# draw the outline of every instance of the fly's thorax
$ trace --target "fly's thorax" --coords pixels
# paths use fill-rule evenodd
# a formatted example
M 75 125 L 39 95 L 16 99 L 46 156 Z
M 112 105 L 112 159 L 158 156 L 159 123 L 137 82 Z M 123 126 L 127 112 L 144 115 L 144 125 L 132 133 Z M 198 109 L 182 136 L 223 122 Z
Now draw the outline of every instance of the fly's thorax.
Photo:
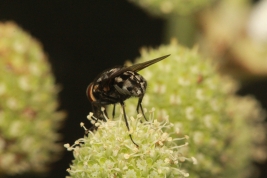
M 117 77 L 115 77 L 115 79 L 114 83 L 119 86 L 122 90 L 127 91 L 124 93 L 129 93 L 129 95 L 137 97 L 142 96 L 144 95 L 146 91 L 147 83 L 145 79 L 139 74 L 135 72 L 131 71 L 125 71 L 124 73 Z
M 102 83 L 102 81 L 104 81 L 108 79 L 109 79 L 110 76 L 121 69 L 121 67 L 116 67 L 118 68 L 114 68 L 104 71 L 106 72 L 101 73 L 101 75 L 99 75 L 95 81 L 95 83 Z

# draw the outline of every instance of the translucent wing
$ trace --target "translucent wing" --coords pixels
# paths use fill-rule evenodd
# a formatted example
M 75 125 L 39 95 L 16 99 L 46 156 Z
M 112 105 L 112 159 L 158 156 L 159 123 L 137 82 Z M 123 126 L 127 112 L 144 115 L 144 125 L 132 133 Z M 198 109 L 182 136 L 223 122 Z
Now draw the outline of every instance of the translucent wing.
M 137 72 L 145 68 L 162 60 L 170 56 L 170 55 L 171 54 L 167 55 L 154 59 L 152 59 L 152 60 L 141 63 L 136 64 L 128 67 L 123 67 L 119 70 L 110 75 L 107 80 L 103 82 L 103 85 L 107 84 L 112 79 L 120 75 L 126 71 L 130 71 Z
M 137 72 L 147 67 L 160 61 L 168 57 L 169 56 L 171 56 L 169 55 L 171 54 L 167 55 L 154 59 L 152 59 L 152 60 L 137 64 L 127 67 L 126 67 L 122 69 L 124 71 L 122 72 L 128 71 L 132 71 Z

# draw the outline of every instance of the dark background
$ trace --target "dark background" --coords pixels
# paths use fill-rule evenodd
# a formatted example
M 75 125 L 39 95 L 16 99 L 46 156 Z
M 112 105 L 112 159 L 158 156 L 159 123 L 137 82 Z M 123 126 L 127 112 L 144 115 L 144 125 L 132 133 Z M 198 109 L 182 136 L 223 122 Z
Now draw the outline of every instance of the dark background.
M 162 36 L 164 24 L 164 20 L 159 19 L 150 16 L 137 7 L 124 0 L 57 0 L 53 1 L 43 0 L 0 0 L 0 21 L 7 21 L 12 20 L 37 39 L 42 43 L 51 63 L 57 84 L 60 84 L 63 88 L 59 95 L 59 100 L 61 104 L 60 109 L 67 111 L 68 115 L 66 122 L 61 131 L 64 136 L 63 143 L 68 143 L 72 144 L 76 139 L 82 137 L 84 132 L 80 127 L 79 123 L 85 120 L 87 115 L 91 109 L 90 104 L 85 95 L 85 89 L 98 73 L 105 69 L 119 64 L 123 64 L 126 59 L 133 59 L 139 56 L 139 49 L 143 46 L 158 46 L 162 41 Z M 267 104 L 267 81 L 264 80 L 245 87 L 240 91 L 240 94 L 254 94 L 266 108 Z M 71 152 L 65 152 L 63 158 L 54 164 L 48 177 L 58 178 L 62 178 L 68 175 L 66 171 L 73 157 Z M 267 164 L 263 165 L 258 165 L 262 171 L 262 177 L 267 176 L 266 168 Z M 29 178 L 35 176 L 25 176 Z

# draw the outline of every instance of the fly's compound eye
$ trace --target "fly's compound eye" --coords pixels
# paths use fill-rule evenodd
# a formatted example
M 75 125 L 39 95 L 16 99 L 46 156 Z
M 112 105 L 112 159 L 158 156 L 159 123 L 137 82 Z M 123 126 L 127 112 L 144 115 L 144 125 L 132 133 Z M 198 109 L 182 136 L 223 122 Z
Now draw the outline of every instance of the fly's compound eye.
M 93 90 L 94 86 L 93 83 L 90 83 L 87 88 L 86 90 L 86 94 L 90 102 L 96 101 L 96 100 L 93 94 Z

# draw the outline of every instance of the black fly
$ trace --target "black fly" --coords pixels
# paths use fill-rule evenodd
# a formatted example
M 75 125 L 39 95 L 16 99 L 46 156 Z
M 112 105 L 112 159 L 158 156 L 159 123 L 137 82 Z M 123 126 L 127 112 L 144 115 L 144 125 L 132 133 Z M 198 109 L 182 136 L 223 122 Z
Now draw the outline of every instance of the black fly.
M 125 121 L 127 129 L 130 130 L 129 127 L 126 116 L 124 102 L 127 99 L 131 97 L 139 97 L 136 110 L 139 114 L 139 107 L 145 119 L 146 119 L 143 109 L 142 104 L 142 100 L 145 94 L 147 85 L 147 81 L 139 74 L 137 72 L 168 57 L 170 55 L 166 55 L 161 57 L 145 62 L 137 64 L 127 67 L 117 67 L 109 69 L 103 72 L 96 77 L 94 81 L 88 85 L 86 92 L 87 96 L 91 103 L 93 111 L 97 119 L 105 120 L 103 114 L 100 107 L 106 107 L 107 105 L 114 104 L 113 113 L 113 118 L 115 114 L 115 104 L 119 103 L 122 107 Z M 131 134 L 129 134 L 130 138 L 134 144 L 138 147 L 138 146 L 133 140 Z M 105 109 L 105 114 L 107 114 Z

